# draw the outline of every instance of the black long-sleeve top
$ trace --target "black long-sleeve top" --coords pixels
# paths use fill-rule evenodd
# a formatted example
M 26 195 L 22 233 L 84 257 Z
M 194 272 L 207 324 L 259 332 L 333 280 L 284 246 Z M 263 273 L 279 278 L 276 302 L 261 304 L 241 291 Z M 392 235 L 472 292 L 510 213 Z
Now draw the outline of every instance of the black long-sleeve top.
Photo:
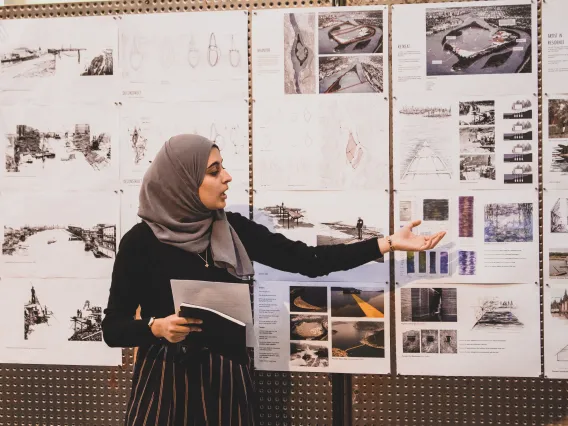
M 123 236 L 115 260 L 109 297 L 102 326 L 104 340 L 110 347 L 132 347 L 149 345 L 159 342 L 148 326 L 149 317 L 163 318 L 175 313 L 170 279 L 228 282 L 242 282 L 223 269 L 214 266 L 209 252 L 209 267 L 205 268 L 205 262 L 199 256 L 160 242 L 145 222 L 136 225 Z M 280 233 L 275 233 L 237 213 L 227 212 L 227 218 L 241 240 L 251 260 L 284 271 L 298 273 L 310 277 L 324 276 L 335 271 L 351 269 L 382 257 L 376 238 L 347 245 L 342 244 L 336 245 L 311 247 L 302 242 L 290 240 Z M 141 319 L 135 319 L 137 307 L 141 307 Z

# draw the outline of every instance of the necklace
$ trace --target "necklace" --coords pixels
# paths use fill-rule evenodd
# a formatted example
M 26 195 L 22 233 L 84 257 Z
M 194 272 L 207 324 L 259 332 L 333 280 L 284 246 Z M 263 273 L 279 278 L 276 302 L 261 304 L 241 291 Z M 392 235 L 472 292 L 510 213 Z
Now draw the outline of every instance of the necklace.
M 198 253 L 197 253 L 200 258 L 205 262 L 205 267 L 208 268 L 209 266 L 207 259 L 207 248 L 205 251 L 205 259 Z

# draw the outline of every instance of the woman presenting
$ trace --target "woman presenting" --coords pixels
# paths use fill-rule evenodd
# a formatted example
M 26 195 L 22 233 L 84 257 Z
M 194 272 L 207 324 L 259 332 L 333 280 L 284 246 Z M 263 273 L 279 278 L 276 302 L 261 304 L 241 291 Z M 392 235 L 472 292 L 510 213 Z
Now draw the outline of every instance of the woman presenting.
M 176 313 L 170 283 L 171 279 L 225 282 L 240 282 L 254 275 L 252 260 L 280 270 L 312 277 L 323 276 L 335 271 L 352 269 L 382 257 L 388 250 L 419 251 L 433 249 L 444 236 L 444 232 L 429 236 L 414 235 L 412 230 L 420 221 L 410 223 L 389 237 L 371 239 L 351 244 L 312 247 L 298 241 L 292 241 L 238 214 L 224 211 L 231 175 L 223 168 L 220 150 L 210 140 L 196 135 L 177 135 L 166 142 L 145 174 L 139 196 L 139 216 L 143 220 L 123 235 L 115 261 L 109 298 L 102 326 L 105 343 L 112 347 L 139 347 L 125 422 L 125 426 L 254 425 L 255 398 L 248 362 L 230 359 L 203 346 L 194 346 L 181 354 L 178 344 L 190 333 L 200 333 L 200 320 L 179 317 Z M 141 319 L 134 319 L 139 305 Z

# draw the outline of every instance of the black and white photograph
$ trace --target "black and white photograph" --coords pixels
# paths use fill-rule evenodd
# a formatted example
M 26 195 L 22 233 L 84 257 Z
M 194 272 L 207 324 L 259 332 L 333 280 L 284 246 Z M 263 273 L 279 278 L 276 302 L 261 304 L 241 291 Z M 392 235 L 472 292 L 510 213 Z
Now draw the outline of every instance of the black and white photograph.
M 372 11 L 332 12 L 318 13 L 318 39 L 319 46 L 318 50 L 320 55 L 341 54 L 374 54 L 383 53 L 384 36 L 383 31 L 383 10 L 374 10 Z
M 479 300 L 478 305 L 474 308 L 475 316 L 475 322 L 472 329 L 496 329 L 502 331 L 514 329 L 523 328 L 524 324 L 519 319 L 520 311 L 517 304 L 514 300 L 495 297 L 488 297 Z
M 384 89 L 383 78 L 384 78 L 383 65 L 383 59 L 382 55 L 366 56 L 324 56 L 319 57 L 319 93 L 323 94 L 344 93 L 382 93 Z
M 459 124 L 468 126 L 471 125 L 495 125 L 495 100 L 487 100 L 485 101 L 465 101 L 459 103 Z
M 384 322 L 374 321 L 333 321 L 331 338 L 332 348 L 332 356 L 342 358 L 385 358 L 385 327 Z
M 0 298 L 11 302 L 5 306 L 0 314 L 0 320 L 12 324 L 3 332 L 2 347 L 2 361 L 35 364 L 87 365 L 117 365 L 123 356 L 121 350 L 109 348 L 103 341 L 101 327 L 103 310 L 108 298 L 108 291 L 110 283 L 106 280 L 56 277 L 49 279 L 35 279 L 31 278 L 21 279 L 3 279 L 3 284 L 0 288 Z
M 495 152 L 495 127 L 465 127 L 459 129 L 460 145 L 460 154 L 486 154 Z
M 357 287 L 331 287 L 331 317 L 355 317 L 378 318 L 384 318 L 385 308 L 385 293 L 384 289 Z
M 440 353 L 453 354 L 457 353 L 458 349 L 457 330 L 439 330 L 440 345 Z
M 118 27 L 112 17 L 25 19 L 4 21 L 3 26 L 7 36 L 5 42 L 0 44 L 0 86 L 22 84 L 27 79 L 39 79 L 55 77 L 71 84 L 73 80 L 100 77 L 112 77 L 115 73 L 117 53 Z M 87 84 L 90 82 L 82 80 L 80 84 Z M 98 34 L 94 38 L 91 34 Z
M 489 153 L 487 154 L 460 155 L 460 181 L 482 181 L 487 180 L 492 181 L 496 181 L 495 158 L 495 153 Z
M 451 181 L 453 174 L 453 163 L 452 148 L 455 144 L 454 122 L 452 116 L 452 109 L 451 104 L 437 104 L 428 102 L 424 104 L 419 103 L 402 105 L 398 110 L 398 119 L 401 131 L 394 135 L 398 139 L 395 147 L 400 146 L 399 165 L 401 183 L 414 184 L 420 182 L 437 184 Z
M 9 208 L 4 209 L 0 218 L 3 227 L 2 238 L 2 251 L 3 275 L 15 277 L 71 277 L 94 278 L 108 277 L 113 265 L 117 249 L 119 197 L 112 190 L 110 193 L 46 193 L 29 195 L 19 194 L 11 194 L 3 197 L 3 204 Z
M 548 134 L 550 139 L 568 138 L 568 99 L 548 99 Z
M 421 333 L 421 353 L 428 354 L 439 353 L 439 330 L 435 329 L 422 329 L 420 335 Z
M 4 154 L 4 174 L 6 178 L 6 185 L 38 185 L 62 188 L 79 188 L 83 189 L 95 186 L 101 187 L 119 176 L 116 158 L 117 140 L 117 112 L 113 106 L 61 105 L 37 106 L 20 105 L 0 109 L 3 117 L 0 126 L 1 150 Z
M 327 344 L 309 342 L 290 342 L 290 359 L 289 364 L 290 366 L 305 367 L 329 367 L 329 350 Z
M 404 201 L 402 199 L 399 203 L 399 220 L 402 222 L 406 222 L 412 220 L 412 202 L 410 201 Z
M 564 286 L 558 287 L 552 287 L 550 290 L 550 297 L 551 301 L 550 306 L 550 313 L 553 317 L 561 319 L 565 321 L 568 320 L 568 287 Z
M 456 75 L 504 74 L 532 73 L 532 43 L 536 41 L 536 34 L 532 34 L 532 5 L 500 5 L 498 6 L 477 6 L 427 8 L 425 25 L 427 54 L 427 76 Z
M 551 218 L 551 224 L 550 233 L 568 233 L 568 197 L 561 197 L 557 198 L 550 212 Z
M 563 279 L 563 280 L 568 278 L 568 248 L 564 247 L 565 248 L 550 248 L 548 252 L 549 270 L 548 276 L 552 279 Z
M 401 288 L 401 322 L 457 322 L 458 317 L 457 312 L 457 288 Z
M 317 77 L 316 74 L 316 52 L 315 25 L 316 17 L 315 13 L 285 13 L 284 18 L 284 94 L 315 94 Z
M 531 153 L 506 153 L 503 157 L 503 162 L 506 163 L 532 163 L 533 159 L 533 154 Z
M 533 203 L 493 203 L 484 205 L 484 242 L 533 242 Z
M 502 117 L 505 119 L 511 120 L 526 119 L 533 119 L 533 105 L 530 99 L 517 99 L 506 107 Z
M 555 143 L 552 143 L 552 162 L 550 166 L 550 171 L 554 173 L 568 173 L 568 142 L 564 141 L 555 141 Z
M 420 341 L 421 343 L 420 336 L 420 330 L 411 330 L 403 332 L 402 339 L 403 353 L 420 353 L 421 346 Z
M 530 164 L 523 163 L 525 164 L 517 164 L 515 165 L 505 164 L 504 169 L 504 175 L 503 179 L 505 184 L 528 184 L 533 183 L 533 166 Z
M 532 124 L 530 120 L 519 120 L 514 122 L 510 123 L 510 128 L 505 132 L 503 137 L 505 141 L 519 140 L 524 141 L 528 141 L 533 140 L 533 135 Z
M 327 312 L 327 287 L 321 286 L 291 286 L 289 291 L 290 293 L 290 312 L 311 312 L 315 313 L 322 312 Z
M 308 315 L 294 314 L 290 316 L 290 340 L 303 340 L 324 341 L 328 341 L 328 316 L 324 315 L 306 314 Z

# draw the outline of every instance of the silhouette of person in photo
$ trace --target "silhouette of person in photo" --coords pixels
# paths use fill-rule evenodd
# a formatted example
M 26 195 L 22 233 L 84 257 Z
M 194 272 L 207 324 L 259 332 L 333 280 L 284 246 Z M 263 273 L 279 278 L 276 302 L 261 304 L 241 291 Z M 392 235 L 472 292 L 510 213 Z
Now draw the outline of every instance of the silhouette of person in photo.
M 361 240 L 362 240 L 362 234 L 363 224 L 363 220 L 359 216 L 357 223 L 356 228 L 357 226 L 358 234 L 358 239 Z

